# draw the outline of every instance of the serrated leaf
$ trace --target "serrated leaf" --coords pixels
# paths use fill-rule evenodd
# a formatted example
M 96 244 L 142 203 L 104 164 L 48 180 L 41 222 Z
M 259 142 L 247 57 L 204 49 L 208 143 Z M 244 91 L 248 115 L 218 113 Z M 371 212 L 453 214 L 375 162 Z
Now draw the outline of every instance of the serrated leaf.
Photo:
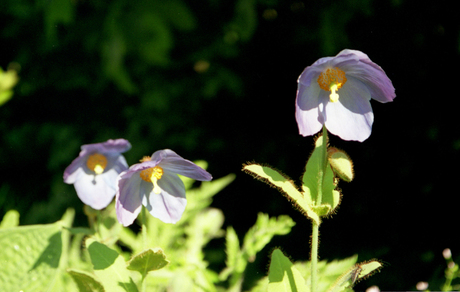
M 148 272 L 158 270 L 166 266 L 170 262 L 166 258 L 166 256 L 161 248 L 155 249 L 149 248 L 134 256 L 131 259 L 128 263 L 127 269 L 137 271 L 141 274 L 144 279 Z
M 290 200 L 308 217 L 312 220 L 319 225 L 320 221 L 319 216 L 312 210 L 311 205 L 312 202 L 309 196 L 305 196 L 301 193 L 298 190 L 292 181 L 276 170 L 270 167 L 256 164 L 248 164 L 243 167 L 243 170 L 248 173 L 253 175 L 255 178 L 260 180 L 272 186 L 277 188 Z
M 192 200 L 187 200 L 187 211 L 183 215 L 183 219 L 177 223 L 183 222 L 187 222 L 189 220 L 186 218 L 193 218 L 205 208 L 209 206 L 212 202 L 212 197 L 223 189 L 231 183 L 235 178 L 235 174 L 230 174 L 223 177 L 209 181 L 202 182 L 199 188 L 195 188 L 187 191 L 187 196 L 195 198 Z M 185 177 L 181 177 L 186 184 L 190 184 L 190 179 Z
M 4 216 L 0 224 L 0 228 L 10 228 L 15 227 L 19 225 L 19 221 L 20 213 L 15 210 L 9 210 Z
M 271 259 L 268 278 L 269 280 L 268 288 L 268 292 L 305 292 L 309 291 L 305 283 L 305 280 L 297 269 L 293 265 L 289 259 L 278 249 L 275 249 L 272 254 Z
M 101 283 L 95 278 L 95 276 L 89 273 L 72 269 L 66 270 L 78 286 L 79 292 L 105 292 L 105 290 Z
M 137 287 L 132 280 L 126 267 L 126 264 L 122 256 L 118 254 L 118 252 L 109 248 L 105 245 L 96 241 L 91 238 L 86 239 L 86 244 L 93 266 L 95 275 L 99 280 L 107 291 L 116 292 L 131 292 L 138 291 Z
M 241 270 L 241 264 L 242 258 L 240 255 L 240 245 L 238 237 L 233 227 L 229 226 L 226 233 L 226 252 L 227 256 L 226 263 L 227 267 L 219 274 L 219 279 L 224 282 L 229 276 L 231 274 L 236 270 Z M 243 265 L 242 269 L 244 272 L 245 265 Z
M 264 248 L 271 240 L 275 235 L 283 235 L 288 234 L 291 230 L 295 223 L 289 216 L 280 216 L 277 218 L 270 218 L 267 214 L 259 213 L 257 220 L 255 224 L 246 234 L 244 238 L 243 250 L 246 252 L 248 258 L 254 258 L 256 254 Z

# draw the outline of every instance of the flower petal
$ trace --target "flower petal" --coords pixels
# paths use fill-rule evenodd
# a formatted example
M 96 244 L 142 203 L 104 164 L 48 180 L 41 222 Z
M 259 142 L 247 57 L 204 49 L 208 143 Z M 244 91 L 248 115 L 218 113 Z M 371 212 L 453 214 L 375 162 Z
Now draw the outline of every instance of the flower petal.
M 329 62 L 334 58 L 332 57 L 325 57 L 318 60 L 313 64 L 311 66 L 307 66 L 303 71 L 299 77 L 297 81 L 299 85 L 301 84 L 307 87 L 311 85 L 313 80 L 313 83 L 316 83 L 316 81 L 319 75 L 323 72 L 325 68 L 329 66 Z
M 359 63 L 355 64 L 343 64 L 342 69 L 347 73 L 347 79 L 350 75 L 362 81 L 369 89 L 372 98 L 383 103 L 392 101 L 395 97 L 395 90 L 390 79 L 387 76 L 383 69 L 378 65 L 370 60 L 368 56 L 360 51 L 352 50 L 344 50 L 337 55 L 359 58 Z
M 108 155 L 107 158 L 107 163 L 106 170 L 111 169 L 109 170 L 114 170 L 117 174 L 117 175 L 124 171 L 128 169 L 128 165 L 124 156 L 122 155 Z
M 83 174 L 84 176 L 84 172 L 82 169 L 83 166 L 86 165 L 87 156 L 80 156 L 76 158 L 75 158 L 69 166 L 65 169 L 63 178 L 65 183 L 70 184 L 72 184 L 76 182 Z
M 322 90 L 316 82 L 309 86 L 305 86 L 299 82 L 296 100 L 296 110 L 295 114 L 300 134 L 304 136 L 308 136 L 313 135 L 320 131 L 324 122 L 324 104 L 326 104 L 328 99 L 326 91 Z
M 124 226 L 128 226 L 132 224 L 137 217 L 141 210 L 142 205 L 141 205 L 143 194 L 145 193 L 145 189 L 142 189 L 143 184 L 141 185 L 142 180 L 139 175 L 139 172 L 129 170 L 121 173 L 118 177 L 118 190 L 116 196 L 116 210 L 118 221 Z
M 123 153 L 127 151 L 131 148 L 131 145 L 128 141 L 124 139 L 119 139 L 113 140 L 111 139 L 107 141 L 102 143 L 98 143 L 82 145 L 81 148 L 80 156 L 95 153 L 107 154 L 114 153 L 118 154 Z
M 103 209 L 109 205 L 115 195 L 116 191 L 115 188 L 117 173 L 114 171 L 109 171 L 109 172 L 98 175 L 85 174 L 81 175 L 77 181 L 75 181 L 74 186 L 76 190 L 78 196 L 83 203 L 97 210 Z M 80 172 L 84 173 L 83 171 Z
M 165 170 L 191 178 L 196 180 L 203 181 L 210 181 L 212 178 L 211 174 L 206 171 L 192 162 L 183 158 L 170 149 L 163 150 L 159 150 L 152 154 L 151 161 L 162 161 L 158 164 Z
M 339 95 L 339 101 L 334 103 L 328 102 L 326 106 L 326 128 L 333 134 L 338 136 L 344 140 L 353 140 L 362 142 L 370 136 L 373 122 L 373 114 L 370 102 L 370 93 L 366 86 L 356 79 L 350 77 L 345 85 L 338 91 Z
M 145 205 L 152 216 L 157 218 L 166 223 L 175 223 L 179 221 L 186 207 L 187 202 L 185 196 L 185 188 L 181 179 L 175 174 L 165 171 L 162 177 L 158 182 L 158 184 L 161 189 L 161 193 L 157 194 L 152 191 L 149 195 Z

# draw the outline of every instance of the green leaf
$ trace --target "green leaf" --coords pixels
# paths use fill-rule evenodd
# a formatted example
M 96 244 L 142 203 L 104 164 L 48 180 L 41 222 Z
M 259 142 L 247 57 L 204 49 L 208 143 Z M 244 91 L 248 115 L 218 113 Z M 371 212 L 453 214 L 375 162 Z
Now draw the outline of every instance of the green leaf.
M 128 263 L 127 269 L 137 271 L 141 274 L 144 279 L 148 272 L 158 270 L 166 266 L 169 262 L 166 257 L 162 249 L 159 248 L 155 249 L 149 248 L 134 256 L 131 259 Z
M 359 275 L 358 279 L 364 279 L 370 276 L 379 271 L 379 269 L 383 267 L 382 263 L 376 260 L 373 260 L 368 262 L 362 263 L 360 265 L 361 269 L 362 269 Z
M 325 260 L 317 262 L 317 273 L 319 281 L 317 284 L 316 291 L 319 292 L 325 292 L 338 280 L 336 279 L 355 265 L 357 261 L 357 255 L 344 259 L 336 260 L 329 262 Z M 297 269 L 305 278 L 307 287 L 311 287 L 311 262 L 296 262 L 294 265 Z
M 295 223 L 289 216 L 282 215 L 277 218 L 269 218 L 268 214 L 259 213 L 255 225 L 245 234 L 243 248 L 249 260 L 255 258 L 256 254 L 264 248 L 271 240 L 275 235 L 283 235 L 288 234 L 291 230 Z
M 339 277 L 332 287 L 327 292 L 339 292 L 352 287 L 361 280 L 370 276 L 374 273 L 378 271 L 382 266 L 382 264 L 376 260 L 372 260 L 372 261 L 360 263 L 356 265 L 349 269 Z
M 19 225 L 19 221 L 20 213 L 15 210 L 9 210 L 4 216 L 0 224 L 0 228 L 10 228 L 15 227 Z
M 252 175 L 257 179 L 262 181 L 272 186 L 277 188 L 291 201 L 308 217 L 312 220 L 317 224 L 320 224 L 320 220 L 318 215 L 312 210 L 311 206 L 312 202 L 310 196 L 305 196 L 301 193 L 298 190 L 292 181 L 276 170 L 270 167 L 257 164 L 248 164 L 243 167 L 243 171 L 244 171 Z
M 105 245 L 96 241 L 89 237 L 86 241 L 86 245 L 93 265 L 95 275 L 99 280 L 107 291 L 116 292 L 128 292 L 139 291 L 131 278 L 127 269 L 126 264 L 122 256 L 118 254 L 118 252 L 109 248 Z
M 226 252 L 227 256 L 226 263 L 227 267 L 219 274 L 219 280 L 224 281 L 235 271 L 242 273 L 246 267 L 246 263 L 245 263 L 240 251 L 240 245 L 239 241 L 238 236 L 232 226 L 228 226 L 226 234 Z
M 70 214 L 66 220 L 57 222 L 53 224 L 23 226 L 11 228 L 0 229 L 0 245 L 2 248 L 0 252 L 0 286 L 2 291 L 60 291 L 62 288 L 62 275 L 61 271 L 63 247 L 62 227 L 67 224 L 73 214 Z
M 79 292 L 105 292 L 105 290 L 101 283 L 97 280 L 95 279 L 94 275 L 91 274 L 83 271 L 74 270 L 74 269 L 67 270 L 67 271 L 73 279 L 77 285 L 79 290 Z
M 215 195 L 231 183 L 235 178 L 235 174 L 230 174 L 223 177 L 209 181 L 202 182 L 199 188 L 187 190 L 187 197 L 192 199 L 187 199 L 187 211 L 183 215 L 183 219 L 177 223 L 188 222 L 192 218 L 196 217 L 205 208 L 209 206 L 212 202 L 212 197 Z M 190 185 L 194 182 L 190 179 L 185 177 L 181 177 L 183 180 L 185 185 Z M 200 164 L 197 165 L 201 166 Z
M 340 202 L 340 192 L 335 190 L 336 186 L 334 183 L 334 173 L 326 157 L 327 143 L 321 134 L 315 141 L 315 148 L 308 161 L 302 179 L 302 189 L 303 189 L 305 198 L 309 197 L 309 200 L 316 202 L 318 195 L 318 188 L 321 179 L 322 191 L 322 197 L 321 204 L 325 204 L 330 206 L 330 210 L 325 214 L 321 214 L 320 216 L 324 216 L 329 214 L 334 211 Z M 322 167 L 323 163 L 326 164 L 324 172 Z
M 319 206 L 313 206 L 312 208 L 316 214 L 321 217 L 329 214 L 331 210 L 331 206 L 328 204 L 322 204 Z
M 245 235 L 242 248 L 240 249 L 238 237 L 232 226 L 227 229 L 226 243 L 227 259 L 227 267 L 220 273 L 219 278 L 221 281 L 225 281 L 231 274 L 229 284 L 231 288 L 230 291 L 237 291 L 241 290 L 241 286 L 245 269 L 249 263 L 254 261 L 258 252 L 260 252 L 275 235 L 283 235 L 290 232 L 295 223 L 289 216 L 280 216 L 277 218 L 269 218 L 268 214 L 259 213 L 255 224 Z
M 322 204 L 327 204 L 330 208 L 326 215 L 333 213 L 340 203 L 341 196 L 339 191 L 335 190 L 336 186 L 334 183 L 334 174 L 331 167 L 330 167 L 329 163 L 327 163 L 325 177 L 324 175 L 323 185 L 322 200 Z
M 271 259 L 268 278 L 269 278 L 268 292 L 305 292 L 309 291 L 305 283 L 305 280 L 297 269 L 293 265 L 289 259 L 278 249 L 275 249 L 272 254 Z

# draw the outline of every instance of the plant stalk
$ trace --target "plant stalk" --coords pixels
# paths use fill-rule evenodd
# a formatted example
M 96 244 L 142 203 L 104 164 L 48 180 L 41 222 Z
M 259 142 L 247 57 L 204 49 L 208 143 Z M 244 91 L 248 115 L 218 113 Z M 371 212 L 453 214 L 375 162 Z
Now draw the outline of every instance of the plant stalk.
M 319 225 L 314 222 L 312 224 L 311 253 L 311 292 L 316 292 L 318 281 L 317 271 L 318 253 L 319 231 Z M 320 162 L 318 182 L 318 191 L 316 200 L 315 205 L 317 206 L 321 205 L 322 201 L 322 190 L 324 178 L 324 174 L 326 173 L 327 161 L 327 147 L 328 141 L 327 130 L 325 126 L 323 126 L 322 139 L 323 139 L 322 152 L 322 158 Z
M 317 282 L 318 284 L 317 273 L 318 251 L 319 231 L 319 225 L 314 222 L 312 223 L 312 227 L 311 258 L 311 292 L 316 292 Z
M 143 244 L 143 248 L 146 249 L 148 246 L 147 226 L 147 223 L 146 208 L 142 206 L 141 215 L 141 220 L 142 224 L 141 228 Z

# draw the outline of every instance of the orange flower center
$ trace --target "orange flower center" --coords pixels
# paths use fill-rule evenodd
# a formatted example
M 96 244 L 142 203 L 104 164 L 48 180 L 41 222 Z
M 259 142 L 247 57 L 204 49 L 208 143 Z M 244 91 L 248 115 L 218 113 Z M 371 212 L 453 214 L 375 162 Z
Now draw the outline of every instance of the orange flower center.
M 154 166 L 156 167 L 146 169 L 141 171 L 140 174 L 140 176 L 144 181 L 153 183 L 153 179 L 160 180 L 163 174 L 163 170 L 161 167 L 157 166 Z
M 153 185 L 153 191 L 154 193 L 158 194 L 162 191 L 158 185 L 158 181 L 162 178 L 164 172 L 162 167 L 158 166 L 154 166 L 156 167 L 149 168 L 141 171 L 139 175 L 140 175 L 141 179 L 147 182 L 151 182 Z M 146 156 L 145 157 L 139 161 L 143 162 L 150 161 L 150 157 Z
M 97 174 L 101 174 L 103 172 L 107 165 L 107 159 L 104 155 L 97 153 L 90 155 L 87 160 L 86 164 L 89 169 L 93 171 Z
M 337 91 L 345 84 L 347 80 L 346 75 L 344 71 L 336 67 L 337 68 L 330 68 L 326 69 L 326 71 L 321 73 L 318 78 L 317 81 L 321 89 L 331 92 L 330 97 L 330 102 L 337 102 L 339 98 Z

